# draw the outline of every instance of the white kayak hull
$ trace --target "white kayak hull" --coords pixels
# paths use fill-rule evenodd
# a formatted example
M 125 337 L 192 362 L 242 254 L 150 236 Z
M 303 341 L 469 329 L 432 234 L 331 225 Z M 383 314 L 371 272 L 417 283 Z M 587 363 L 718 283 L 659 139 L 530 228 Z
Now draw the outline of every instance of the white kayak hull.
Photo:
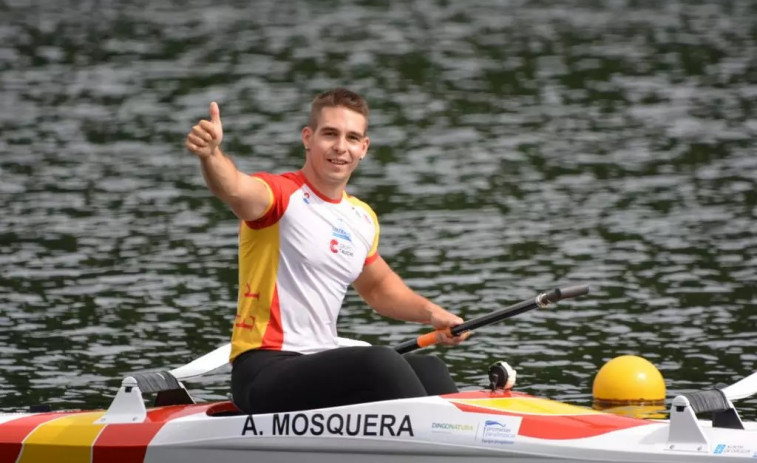
M 111 411 L 63 413 L 0 415 L 0 462 L 52 461 L 193 463 L 198 462 L 374 462 L 440 462 L 464 459 L 477 462 L 529 461 L 569 461 L 664 462 L 757 461 L 757 423 L 747 422 L 744 430 L 713 428 L 708 421 L 694 421 L 694 432 L 679 426 L 671 433 L 671 422 L 630 418 L 512 392 L 469 391 L 445 396 L 397 400 L 306 411 L 249 416 L 236 412 L 230 403 L 183 405 L 150 409 L 140 421 L 122 413 L 115 418 Z

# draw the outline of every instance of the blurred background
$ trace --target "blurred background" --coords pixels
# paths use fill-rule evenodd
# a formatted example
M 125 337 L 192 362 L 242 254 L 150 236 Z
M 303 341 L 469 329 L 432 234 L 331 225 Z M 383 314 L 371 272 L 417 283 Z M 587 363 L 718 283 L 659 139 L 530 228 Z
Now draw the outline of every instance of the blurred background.
M 176 367 L 228 341 L 236 306 L 236 221 L 232 213 L 206 190 L 196 159 L 183 148 L 185 134 L 218 100 L 225 129 L 224 147 L 244 172 L 298 170 L 305 157 L 298 137 L 314 94 L 341 85 L 363 93 L 372 107 L 370 153 L 353 178 L 349 191 L 372 205 L 382 222 L 381 254 L 413 288 L 464 317 L 473 318 L 561 285 L 589 283 L 592 294 L 481 329 L 462 347 L 427 351 L 444 358 L 461 388 L 485 386 L 487 366 L 504 359 L 518 370 L 517 390 L 590 406 L 592 381 L 601 364 L 620 354 L 637 354 L 655 363 L 665 377 L 669 395 L 735 381 L 757 370 L 757 4 L 750 0 L 521 1 L 159 0 L 36 1 L 0 0 L 0 380 L 0 410 L 13 411 L 46 402 L 56 408 L 107 407 L 126 372 Z M 379 318 L 351 292 L 340 319 L 340 334 L 390 346 L 425 331 L 423 327 Z M 199 400 L 225 399 L 229 391 L 227 370 L 187 385 Z M 744 419 L 757 419 L 757 397 L 739 403 Z

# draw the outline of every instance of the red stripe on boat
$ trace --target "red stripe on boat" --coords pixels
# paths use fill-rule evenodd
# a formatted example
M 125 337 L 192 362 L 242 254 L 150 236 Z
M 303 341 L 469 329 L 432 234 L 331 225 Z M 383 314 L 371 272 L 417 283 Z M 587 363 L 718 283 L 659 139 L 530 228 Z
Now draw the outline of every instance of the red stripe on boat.
M 148 445 L 159 431 L 166 423 L 183 416 L 204 412 L 214 404 L 204 404 L 200 405 L 184 405 L 164 407 L 148 410 L 147 416 L 144 422 L 131 424 L 109 424 L 102 431 L 96 440 L 93 447 L 92 463 L 140 463 L 144 460 Z
M 601 413 L 581 415 L 540 415 L 522 414 L 466 404 L 452 402 L 456 407 L 465 412 L 481 413 L 521 417 L 522 419 L 518 434 L 529 437 L 554 440 L 583 438 L 592 437 L 613 431 L 651 424 L 650 422 L 640 419 Z
M 56 412 L 57 413 L 45 413 L 22 416 L 18 418 L 0 424 L 0 463 L 15 463 L 21 451 L 23 440 L 35 429 L 40 425 L 51 420 L 72 414 Z

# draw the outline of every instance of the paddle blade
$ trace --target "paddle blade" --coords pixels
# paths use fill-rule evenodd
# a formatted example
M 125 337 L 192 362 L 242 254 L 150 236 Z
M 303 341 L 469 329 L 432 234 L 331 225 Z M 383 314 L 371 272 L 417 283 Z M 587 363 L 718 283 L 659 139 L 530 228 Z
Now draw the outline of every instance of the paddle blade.
M 732 401 L 745 398 L 754 395 L 757 391 L 757 371 L 749 376 L 723 389 L 722 390 L 727 398 Z
M 182 380 L 203 375 L 228 364 L 231 350 L 231 344 L 225 344 L 205 355 L 185 365 L 175 368 L 169 372 L 176 378 Z

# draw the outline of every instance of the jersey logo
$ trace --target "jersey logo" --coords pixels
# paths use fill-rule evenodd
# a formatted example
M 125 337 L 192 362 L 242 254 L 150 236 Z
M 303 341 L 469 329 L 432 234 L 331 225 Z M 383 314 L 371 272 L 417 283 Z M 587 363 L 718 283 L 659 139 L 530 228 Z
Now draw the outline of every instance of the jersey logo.
M 354 251 L 353 246 L 349 243 L 342 243 L 335 239 L 332 239 L 329 243 L 329 248 L 332 253 L 337 254 L 342 254 L 346 256 L 350 256 L 350 257 L 354 255 Z
M 302 198 L 304 203 L 306 204 L 310 204 L 310 195 L 307 191 L 303 193 L 303 198 Z
M 244 297 L 247 298 L 259 299 L 260 294 L 258 293 L 260 292 L 255 293 L 251 292 L 251 287 L 249 283 L 246 283 L 246 292 L 244 293 Z
M 247 317 L 243 317 L 239 315 L 236 315 L 235 320 L 234 326 L 237 328 L 251 330 L 255 328 L 255 317 L 251 316 Z
M 343 228 L 342 227 L 332 226 L 332 236 L 336 238 L 343 239 L 343 240 L 351 242 L 351 236 L 349 232 Z

